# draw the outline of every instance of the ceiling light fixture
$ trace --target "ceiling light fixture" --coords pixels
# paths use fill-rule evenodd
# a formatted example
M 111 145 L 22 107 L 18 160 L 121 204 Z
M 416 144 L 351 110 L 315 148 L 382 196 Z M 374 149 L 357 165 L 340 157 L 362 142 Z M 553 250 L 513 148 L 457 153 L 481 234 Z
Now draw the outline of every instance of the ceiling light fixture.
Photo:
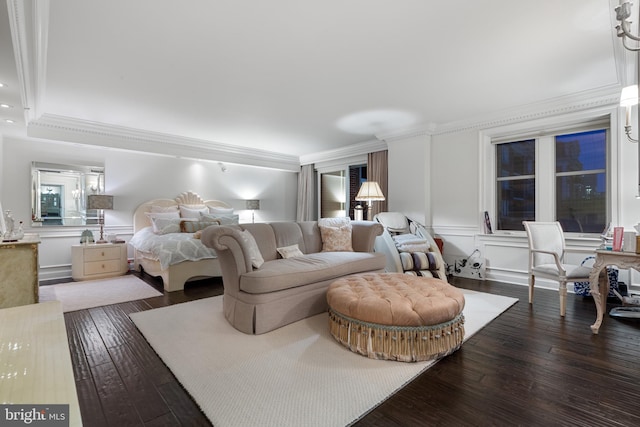
M 7 87 L 9 87 L 4 83 L 0 82 L 0 88 Z
M 2 103 L 1 105 L 0 103 L 0 108 L 5 108 L 9 109 L 14 107 L 11 105 Z
M 3 120 L 7 123 L 12 124 L 16 123 L 15 122 L 14 120 L 8 119 Z

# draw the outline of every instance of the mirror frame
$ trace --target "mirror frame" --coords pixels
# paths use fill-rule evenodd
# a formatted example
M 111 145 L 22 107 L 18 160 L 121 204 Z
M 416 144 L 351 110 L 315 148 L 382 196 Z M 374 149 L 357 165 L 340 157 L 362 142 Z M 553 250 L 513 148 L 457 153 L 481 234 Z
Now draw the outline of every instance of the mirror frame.
M 96 210 L 87 210 L 87 195 L 104 193 L 104 166 L 100 165 L 95 166 L 58 164 L 33 161 L 31 169 L 31 203 L 32 227 L 49 226 L 84 226 L 98 223 L 98 214 Z M 50 186 L 50 194 L 55 195 L 60 194 L 60 197 L 53 197 L 60 214 L 51 218 L 43 217 L 42 202 L 43 193 L 42 187 Z M 68 200 L 73 200 L 75 209 L 69 210 L 64 207 Z M 65 188 L 65 182 L 74 188 Z M 67 216 L 67 211 L 73 213 Z

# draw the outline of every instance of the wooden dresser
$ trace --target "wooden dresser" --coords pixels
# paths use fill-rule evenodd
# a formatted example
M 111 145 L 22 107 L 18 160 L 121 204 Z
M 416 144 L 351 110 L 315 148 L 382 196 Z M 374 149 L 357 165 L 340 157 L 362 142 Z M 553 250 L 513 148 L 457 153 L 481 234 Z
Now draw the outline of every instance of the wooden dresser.
M 72 245 L 72 278 L 78 281 L 96 279 L 119 276 L 124 274 L 128 271 L 127 254 L 127 247 L 125 243 L 107 243 L 103 244 Z
M 19 306 L 36 303 L 38 302 L 38 270 L 39 266 L 38 261 L 38 246 L 40 242 L 40 237 L 36 234 L 25 234 L 24 238 L 16 242 L 0 242 L 0 308 L 5 308 Z

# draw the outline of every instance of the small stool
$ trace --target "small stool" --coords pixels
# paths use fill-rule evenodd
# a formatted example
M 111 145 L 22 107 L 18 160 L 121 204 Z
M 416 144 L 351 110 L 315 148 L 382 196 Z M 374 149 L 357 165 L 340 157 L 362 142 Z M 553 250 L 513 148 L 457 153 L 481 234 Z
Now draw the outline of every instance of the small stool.
M 464 317 L 462 313 L 465 304 L 464 295 L 460 290 L 439 279 L 420 277 L 399 273 L 364 273 L 341 278 L 330 284 L 327 294 L 329 314 L 330 331 L 334 338 L 352 351 L 371 358 L 412 362 L 436 359 L 452 353 L 461 347 L 464 336 Z

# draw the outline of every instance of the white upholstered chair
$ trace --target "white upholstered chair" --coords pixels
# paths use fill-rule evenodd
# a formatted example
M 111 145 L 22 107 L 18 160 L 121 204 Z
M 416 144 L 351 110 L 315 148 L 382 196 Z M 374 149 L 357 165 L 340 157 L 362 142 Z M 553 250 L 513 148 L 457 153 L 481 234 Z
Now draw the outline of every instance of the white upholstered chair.
M 524 226 L 527 234 L 529 247 L 529 303 L 532 304 L 533 300 L 535 277 L 550 279 L 559 282 L 560 306 L 560 315 L 565 317 L 566 305 L 566 282 L 588 282 L 591 268 L 564 263 L 565 243 L 563 230 L 559 222 L 545 222 L 523 221 Z

